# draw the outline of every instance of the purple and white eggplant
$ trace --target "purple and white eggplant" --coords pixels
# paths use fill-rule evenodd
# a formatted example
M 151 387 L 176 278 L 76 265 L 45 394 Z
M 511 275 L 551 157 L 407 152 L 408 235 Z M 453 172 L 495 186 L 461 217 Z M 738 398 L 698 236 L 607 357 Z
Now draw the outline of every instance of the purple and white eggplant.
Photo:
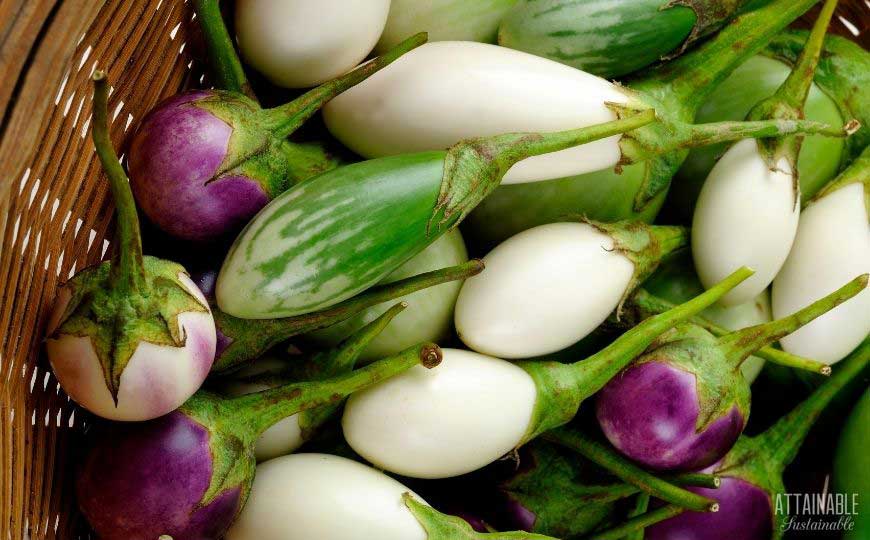
M 626 456 L 653 469 L 692 471 L 711 465 L 723 457 L 732 448 L 748 421 L 750 389 L 740 370 L 741 363 L 759 349 L 777 340 L 863 291 L 869 278 L 865 273 L 826 297 L 783 319 L 737 331 L 718 338 L 699 326 L 688 324 L 680 326 L 660 337 L 647 352 L 605 386 L 597 396 L 596 414 L 603 432 L 611 443 Z
M 443 362 L 437 369 L 426 371 L 415 369 L 357 395 L 348 401 L 342 421 L 345 438 L 354 450 L 379 468 L 415 478 L 446 478 L 470 472 L 489 464 L 548 430 L 569 422 L 575 415 L 582 401 L 590 397 L 642 352 L 661 334 L 715 302 L 724 293 L 751 274 L 749 269 L 741 269 L 714 289 L 664 314 L 647 319 L 591 358 L 571 364 L 547 361 L 514 363 L 458 349 L 445 349 Z
M 456 303 L 455 322 L 458 335 L 468 347 L 478 352 L 508 359 L 536 357 L 564 349 L 583 339 L 603 322 L 645 278 L 652 273 L 664 257 L 688 244 L 688 232 L 682 227 L 651 226 L 638 222 L 605 224 L 579 219 L 575 222 L 552 223 L 524 231 L 500 244 L 483 259 L 488 271 L 464 282 Z
M 153 109 L 143 120 L 131 143 L 129 165 L 132 186 L 138 203 L 147 216 L 160 228 L 177 238 L 200 242 L 219 239 L 237 231 L 271 200 L 290 186 L 335 166 L 335 162 L 324 156 L 321 149 L 287 141 L 287 137 L 320 109 L 326 102 L 385 67 L 405 53 L 425 42 L 425 34 L 420 34 L 405 41 L 389 52 L 340 77 L 308 92 L 291 102 L 272 109 L 263 109 L 252 99 L 238 92 L 223 90 L 196 90 L 169 98 Z
M 108 419 L 131 421 L 152 419 L 174 410 L 200 388 L 213 363 L 216 344 L 215 324 L 206 300 L 181 265 L 165 260 L 143 256 L 138 217 L 128 181 L 110 140 L 107 113 L 108 86 L 104 73 L 97 71 L 93 77 L 95 87 L 92 130 L 97 153 L 109 180 L 116 207 L 119 243 L 117 253 L 112 259 L 79 272 L 60 289 L 48 325 L 46 344 L 48 357 L 58 381 L 72 399 L 93 413 Z
M 721 510 L 716 514 L 688 512 L 650 527 L 646 532 L 646 540 L 731 540 L 735 538 L 750 540 L 779 540 L 783 534 L 786 514 L 774 511 L 773 499 L 779 494 L 786 493 L 782 478 L 783 471 L 794 459 L 813 424 L 841 389 L 865 370 L 870 360 L 870 339 L 866 341 L 839 365 L 835 373 L 806 400 L 764 432 L 754 437 L 742 436 L 728 455 L 708 470 L 720 476 L 722 485 L 716 491 L 699 488 L 689 488 L 697 493 L 718 500 Z
M 98 536 L 104 540 L 153 540 L 165 535 L 180 540 L 200 540 L 221 538 L 244 505 L 254 479 L 256 463 L 254 449 L 257 439 L 279 420 L 310 409 L 336 405 L 347 395 L 420 364 L 432 368 L 440 362 L 441 352 L 435 344 L 422 344 L 353 372 L 324 381 L 290 384 L 253 394 L 228 399 L 203 391 L 197 393 L 179 409 L 160 418 L 143 423 L 103 424 L 96 426 L 91 436 L 91 445 L 78 473 L 76 486 L 79 506 Z

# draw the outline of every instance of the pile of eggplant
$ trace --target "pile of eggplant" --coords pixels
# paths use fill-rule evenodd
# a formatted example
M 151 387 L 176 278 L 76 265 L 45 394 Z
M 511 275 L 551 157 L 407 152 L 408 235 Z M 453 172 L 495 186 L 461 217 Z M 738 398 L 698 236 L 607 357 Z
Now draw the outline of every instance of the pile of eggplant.
M 820 526 L 853 539 L 870 538 L 868 432 L 870 357 L 870 53 L 844 38 L 826 35 L 838 1 L 825 0 L 811 31 L 788 29 L 819 0 L 235 0 L 192 0 L 215 86 L 190 90 L 162 101 L 135 126 L 126 160 L 119 160 L 110 140 L 109 81 L 104 71 L 94 71 L 93 141 L 116 205 L 117 231 L 111 259 L 80 271 L 62 286 L 47 326 L 46 352 L 63 390 L 93 417 L 76 474 L 77 504 L 98 537 L 107 540 L 455 540 L 490 539 L 771 540 Z M 801 493 L 824 501 L 812 516 L 796 511 Z

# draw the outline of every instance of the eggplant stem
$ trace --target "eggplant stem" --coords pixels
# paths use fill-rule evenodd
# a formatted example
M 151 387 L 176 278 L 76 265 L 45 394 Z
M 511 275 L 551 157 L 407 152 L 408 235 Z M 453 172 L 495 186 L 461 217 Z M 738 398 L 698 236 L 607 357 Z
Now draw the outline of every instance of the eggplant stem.
M 582 538 L 589 540 L 615 540 L 624 538 L 628 535 L 635 533 L 641 532 L 647 527 L 683 513 L 686 509 L 673 505 L 668 505 L 636 516 L 629 519 L 619 525 L 604 531 L 592 533 Z
M 770 119 L 768 120 L 740 121 L 729 121 L 691 125 L 687 136 L 681 141 L 675 141 L 675 147 L 682 148 L 691 148 L 750 138 L 769 138 L 797 134 L 810 134 L 834 137 L 847 137 L 851 129 L 848 124 L 840 127 L 834 127 L 824 123 L 806 120 L 794 120 Z
M 649 493 L 642 493 L 636 498 L 635 506 L 628 515 L 629 518 L 634 518 L 642 515 L 648 512 L 650 497 Z M 624 536 L 625 540 L 643 540 L 644 534 L 643 528 L 629 533 L 628 535 Z
M 832 293 L 794 313 L 778 320 L 750 327 L 731 333 L 719 338 L 719 344 L 728 351 L 728 357 L 736 369 L 750 356 L 762 347 L 770 344 L 793 332 L 862 292 L 867 287 L 869 274 L 863 274 Z
M 812 85 L 816 68 L 818 64 L 829 24 L 837 6 L 838 0 L 826 0 L 805 44 L 804 49 L 786 80 L 779 88 L 773 98 L 778 99 L 785 103 L 795 111 L 802 111 Z
M 421 32 L 403 41 L 387 52 L 360 66 L 340 77 L 325 83 L 307 92 L 289 103 L 264 111 L 269 125 L 274 135 L 279 138 L 285 138 L 295 131 L 329 101 L 340 94 L 360 83 L 387 66 L 408 52 L 426 43 L 427 39 L 427 33 Z
M 777 34 L 815 5 L 819 0 L 774 0 L 767 4 L 742 14 L 713 37 L 694 50 L 668 63 L 651 70 L 647 76 L 631 85 L 633 89 L 652 94 L 684 112 L 684 116 L 691 118 L 715 88 L 749 57 L 755 55 Z
M 764 346 L 756 351 L 753 355 L 776 364 L 821 374 L 826 376 L 831 374 L 831 368 L 825 363 L 796 355 L 768 346 Z M 637 289 L 626 304 L 626 309 L 634 312 L 638 318 L 647 318 L 652 315 L 662 313 L 676 306 L 673 303 L 656 296 L 643 289 Z M 705 329 L 718 338 L 730 334 L 732 330 L 724 328 L 701 316 L 692 317 L 691 322 Z
M 246 77 L 242 63 L 236 51 L 222 15 L 219 4 L 219 0 L 192 0 L 192 5 L 197 17 L 206 45 L 210 67 L 217 86 L 225 90 L 242 93 L 256 101 L 258 100 Z
M 772 462 L 777 464 L 780 470 L 784 470 L 794 459 L 811 428 L 827 406 L 842 389 L 863 372 L 870 362 L 870 338 L 868 338 L 844 360 L 837 365 L 833 375 L 814 391 L 814 393 L 755 439 L 770 452 Z
M 597 464 L 621 479 L 658 498 L 680 507 L 699 512 L 718 512 L 718 505 L 715 501 L 691 492 L 654 475 L 639 467 L 613 450 L 596 441 L 580 431 L 558 428 L 543 434 L 543 438 L 576 452 L 585 458 Z
M 577 383 L 583 387 L 588 397 L 595 393 L 646 349 L 658 336 L 670 329 L 680 322 L 694 316 L 717 301 L 729 291 L 753 274 L 752 270 L 742 267 L 723 280 L 700 295 L 663 313 L 652 316 L 639 323 L 636 327 L 625 333 L 604 349 L 586 359 L 567 366 L 574 372 Z
M 109 86 L 104 71 L 95 71 L 92 77 L 94 85 L 92 136 L 96 151 L 109 181 L 116 210 L 117 233 L 119 238 L 118 255 L 112 259 L 111 278 L 114 287 L 125 288 L 129 293 L 141 291 L 147 286 L 145 274 L 139 220 L 134 199 L 127 176 L 121 164 L 110 139 L 108 115 L 108 100 Z
M 442 352 L 437 345 L 430 343 L 422 343 L 364 367 L 326 380 L 288 384 L 258 392 L 237 397 L 226 401 L 227 406 L 234 411 L 234 416 L 240 424 L 245 426 L 249 440 L 253 441 L 274 424 L 283 419 L 298 413 L 314 408 L 337 404 L 352 393 L 387 379 L 420 364 L 428 368 L 432 368 L 438 365 L 442 358 Z
M 865 205 L 870 214 L 870 145 L 863 150 L 863 151 L 839 176 L 830 182 L 811 199 L 807 204 L 808 205 L 820 199 L 841 188 L 854 183 L 859 183 L 863 185 L 865 197 Z

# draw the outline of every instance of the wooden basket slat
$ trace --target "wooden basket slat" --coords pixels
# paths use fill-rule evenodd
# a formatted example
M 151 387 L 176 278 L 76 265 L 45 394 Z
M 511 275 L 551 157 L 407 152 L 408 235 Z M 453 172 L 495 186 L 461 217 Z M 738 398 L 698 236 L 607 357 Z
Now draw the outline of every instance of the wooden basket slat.
M 198 83 L 203 71 L 193 57 L 191 42 L 180 52 L 182 43 L 196 38 L 186 0 L 13 0 L 0 0 L 0 80 L 15 82 L 0 89 L 0 303 L 0 467 L 0 539 L 57 538 L 65 540 L 90 537 L 86 524 L 75 510 L 71 478 L 87 414 L 77 409 L 59 389 L 44 357 L 41 345 L 44 321 L 59 283 L 73 271 L 104 259 L 104 242 L 111 242 L 112 205 L 89 136 L 81 137 L 91 115 L 91 85 L 89 77 L 94 65 L 107 71 L 114 86 L 109 111 L 124 102 L 112 127 L 112 140 L 123 154 L 135 125 L 159 100 Z M 868 6 L 862 0 L 841 0 L 839 13 L 860 31 L 857 37 L 840 19 L 835 20 L 831 31 L 850 37 L 867 47 Z M 178 25 L 174 40 L 168 34 Z M 80 60 L 90 46 L 86 63 Z M 29 175 L 22 184 L 23 173 L 29 168 Z M 34 376 L 36 380 L 32 393 L 29 385 Z M 134 122 L 125 128 L 129 114 Z

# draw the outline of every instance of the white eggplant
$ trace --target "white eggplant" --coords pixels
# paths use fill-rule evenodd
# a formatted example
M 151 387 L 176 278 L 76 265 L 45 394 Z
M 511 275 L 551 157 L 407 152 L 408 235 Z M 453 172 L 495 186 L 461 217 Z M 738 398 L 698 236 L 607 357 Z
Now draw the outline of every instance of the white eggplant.
M 732 146 L 713 168 L 701 191 L 693 218 L 692 237 L 692 251 L 699 278 L 705 287 L 710 287 L 741 266 L 749 266 L 756 273 L 726 295 L 721 302 L 724 306 L 734 306 L 751 301 L 770 285 L 785 261 L 795 237 L 800 213 L 800 199 L 791 165 L 787 159 L 779 160 L 776 170 L 771 170 L 760 153 L 757 141 L 746 139 Z
M 804 210 L 792 250 L 773 284 L 772 293 L 773 315 L 778 318 L 786 316 L 831 292 L 844 282 L 870 270 L 870 226 L 863 185 L 859 182 L 842 187 L 818 199 Z M 789 352 L 832 364 L 841 360 L 863 341 L 870 332 L 870 290 L 865 292 L 834 309 L 781 340 L 782 347 Z
M 516 447 L 528 430 L 537 397 L 535 383 L 526 371 L 506 361 L 459 349 L 443 349 L 443 359 L 440 365 L 430 370 L 413 368 L 409 371 L 354 395 L 347 403 L 342 421 L 345 438 L 355 451 L 376 466 L 403 475 L 418 478 L 444 478 L 471 472 L 496 460 Z
M 306 88 L 322 83 L 348 72 L 369 54 L 380 36 L 386 22 L 390 6 L 390 0 L 237 0 L 235 11 L 235 28 L 240 51 L 247 62 L 277 85 L 289 88 Z
M 244 508 L 226 536 L 226 540 L 426 540 L 429 536 L 403 501 L 403 495 L 411 491 L 399 482 L 365 465 L 340 457 L 323 454 L 296 454 L 278 458 L 259 465 L 250 495 Z
M 608 81 L 550 60 L 493 45 L 470 42 L 439 42 L 426 44 L 408 53 L 385 69 L 329 102 L 323 110 L 327 127 L 340 141 L 360 155 L 371 158 L 446 148 L 466 138 L 520 131 L 559 131 L 616 120 L 616 114 L 606 107 L 606 102 L 627 103 L 629 98 L 620 88 Z M 525 159 L 512 167 L 503 180 L 507 184 L 551 179 L 614 167 L 620 159 L 619 136 L 613 136 L 570 149 Z
M 584 338 L 602 323 L 618 306 L 627 293 L 656 267 L 661 256 L 682 245 L 685 236 L 682 229 L 671 227 L 651 227 L 639 224 L 611 225 L 566 222 L 544 225 L 522 232 L 499 245 L 484 258 L 485 271 L 465 282 L 457 299 L 455 323 L 459 336 L 468 347 L 481 353 L 510 359 L 534 357 L 562 350 Z M 630 241 L 626 234 L 637 234 L 642 243 Z
M 467 41 L 494 42 L 503 17 L 518 0 L 392 0 L 387 22 L 375 49 L 378 53 L 388 50 L 409 36 L 421 32 L 427 32 L 430 41 Z

